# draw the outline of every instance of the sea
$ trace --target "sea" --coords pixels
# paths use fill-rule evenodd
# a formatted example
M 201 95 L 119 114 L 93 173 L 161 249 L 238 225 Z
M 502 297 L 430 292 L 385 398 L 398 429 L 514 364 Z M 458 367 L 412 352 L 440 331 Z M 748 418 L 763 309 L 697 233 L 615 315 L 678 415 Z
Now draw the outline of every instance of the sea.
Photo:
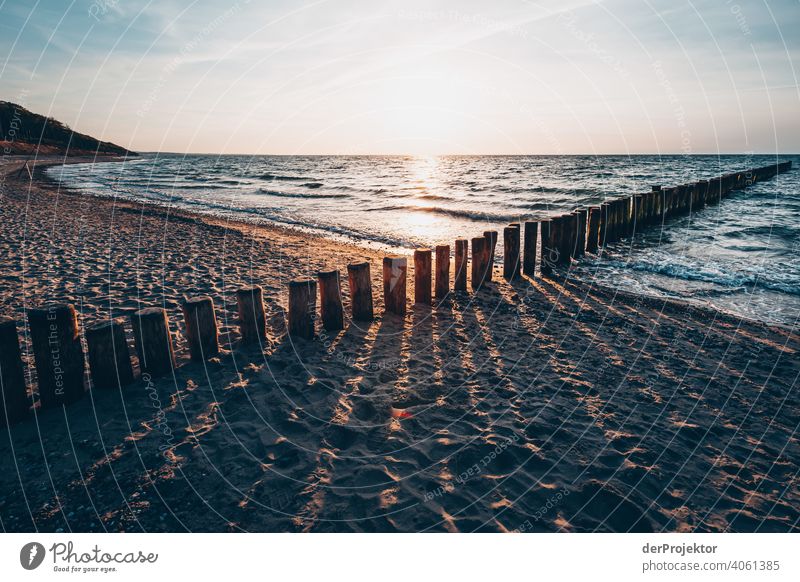
M 681 299 L 767 323 L 796 327 L 800 313 L 800 155 L 437 156 L 292 156 L 192 155 L 153 153 L 118 162 L 56 166 L 48 169 L 48 175 L 64 187 L 92 194 L 250 222 L 273 224 L 399 252 L 453 242 L 456 238 L 479 236 L 486 230 L 499 230 L 509 223 L 540 219 L 599 203 L 608 198 L 651 190 L 654 185 L 670 186 L 710 178 L 724 173 L 793 160 L 792 171 L 733 194 L 719 204 L 651 228 L 607 248 L 600 257 L 587 256 L 569 267 L 569 276 L 623 291 Z M 502 234 L 495 259 L 503 261 Z

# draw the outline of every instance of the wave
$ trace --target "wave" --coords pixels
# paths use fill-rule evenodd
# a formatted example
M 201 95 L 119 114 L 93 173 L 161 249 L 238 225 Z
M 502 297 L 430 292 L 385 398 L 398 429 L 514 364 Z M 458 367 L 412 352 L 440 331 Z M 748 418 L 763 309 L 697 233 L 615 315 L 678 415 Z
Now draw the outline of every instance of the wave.
M 327 194 L 304 192 L 288 192 L 278 191 L 261 188 L 256 191 L 260 194 L 277 197 L 307 199 L 324 199 L 328 198 L 332 199 L 341 198 L 349 198 L 350 196 L 346 194 Z
M 748 236 L 768 238 L 779 238 L 789 240 L 796 240 L 798 237 L 798 230 L 796 227 L 777 225 L 779 224 L 766 225 L 746 227 L 738 231 L 729 233 L 728 236 L 735 238 Z
M 665 262 L 635 262 L 625 263 L 611 260 L 607 266 L 622 269 L 628 268 L 634 271 L 651 273 L 688 281 L 709 283 L 725 287 L 728 291 L 733 292 L 750 288 L 771 290 L 791 295 L 800 295 L 800 282 L 797 278 L 787 274 L 783 280 L 774 277 L 775 273 L 768 274 L 759 272 L 743 273 L 730 273 L 719 270 L 709 270 L 698 266 Z
M 257 176 L 255 176 L 259 179 L 265 180 L 284 181 L 313 181 L 314 178 L 302 176 L 291 176 L 281 175 L 269 173 L 265 173 Z
M 422 212 L 466 219 L 478 222 L 509 222 L 514 221 L 520 218 L 520 214 L 510 214 L 496 213 L 474 210 L 449 208 L 433 206 L 413 206 L 391 205 L 366 209 L 364 210 L 369 212 L 398 211 Z
M 417 197 L 418 199 L 429 200 L 434 200 L 445 201 L 452 200 L 454 199 L 450 197 L 433 194 L 425 194 L 427 195 L 422 195 Z

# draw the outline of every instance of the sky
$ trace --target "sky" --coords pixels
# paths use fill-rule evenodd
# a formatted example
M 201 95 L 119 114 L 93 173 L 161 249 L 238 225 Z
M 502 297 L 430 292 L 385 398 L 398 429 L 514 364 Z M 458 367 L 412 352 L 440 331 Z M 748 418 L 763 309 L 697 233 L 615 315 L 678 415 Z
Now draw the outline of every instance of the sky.
M 487 154 L 800 153 L 800 0 L 474 1 L 249 1 L 27 0 L 0 0 L 0 98 L 57 118 L 77 130 L 136 150 L 188 153 L 317 154 Z

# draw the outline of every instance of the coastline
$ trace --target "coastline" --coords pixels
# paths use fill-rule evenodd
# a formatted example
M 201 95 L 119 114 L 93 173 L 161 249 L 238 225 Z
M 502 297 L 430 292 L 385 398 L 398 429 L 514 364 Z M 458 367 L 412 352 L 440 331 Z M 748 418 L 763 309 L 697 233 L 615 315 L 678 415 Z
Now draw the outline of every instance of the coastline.
M 159 408 L 136 392 L 96 393 L 62 412 L 46 411 L 5 433 L 0 441 L 0 455 L 18 446 L 30 464 L 2 477 L 9 498 L 0 509 L 7 530 L 82 531 L 140 527 L 146 531 L 204 530 L 321 531 L 516 530 L 549 499 L 551 489 L 568 491 L 555 512 L 535 523 L 544 531 L 750 530 L 757 521 L 773 532 L 796 528 L 797 501 L 790 489 L 797 443 L 790 420 L 800 340 L 790 329 L 746 320 L 705 307 L 555 279 L 506 283 L 497 275 L 491 291 L 459 297 L 440 309 L 410 308 L 405 318 L 380 317 L 371 325 L 310 342 L 288 342 L 283 324 L 288 280 L 363 259 L 371 263 L 376 313 L 382 313 L 381 251 L 278 227 L 257 225 L 61 190 L 43 174 L 43 167 L 65 162 L 60 158 L 37 163 L 33 182 L 11 176 L 2 179 L 4 269 L 0 294 L 4 312 L 22 324 L 25 307 L 61 299 L 80 305 L 82 326 L 153 304 L 167 308 L 179 356 L 175 377 L 154 382 Z M 179 305 L 185 296 L 210 294 L 217 305 L 223 352 L 207 365 L 189 363 Z M 238 347 L 233 290 L 245 282 L 264 286 L 269 332 L 265 350 Z M 473 487 L 453 486 L 459 475 L 501 444 L 502 452 L 470 482 Z M 206 494 L 226 509 L 196 516 L 186 496 Z M 767 498 L 781 510 L 771 513 L 750 504 L 762 486 L 787 493 Z M 50 480 L 33 493 L 19 489 L 46 466 Z M 492 509 L 502 485 L 521 502 Z M 102 511 L 87 512 L 87 487 L 97 494 Z M 753 462 L 766 467 L 746 468 L 756 446 L 770 450 Z M 60 446 L 77 438 L 81 446 L 59 459 Z M 592 503 L 610 504 L 601 518 L 593 518 Z M 9 176 L 18 166 L 5 162 L 0 171 Z M 656 485 L 666 476 L 676 485 L 668 489 Z M 753 395 L 736 393 L 744 385 Z

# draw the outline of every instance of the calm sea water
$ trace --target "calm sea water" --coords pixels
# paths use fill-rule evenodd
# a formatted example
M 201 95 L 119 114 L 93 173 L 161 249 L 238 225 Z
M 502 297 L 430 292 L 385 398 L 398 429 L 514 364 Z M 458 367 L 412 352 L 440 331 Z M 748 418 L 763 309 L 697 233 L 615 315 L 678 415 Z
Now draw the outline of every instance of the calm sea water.
M 486 229 L 501 229 L 507 222 L 540 218 L 601 202 L 604 198 L 649 190 L 653 184 L 672 185 L 776 162 L 776 156 L 455 156 L 438 158 L 347 156 L 188 156 L 147 155 L 125 162 L 52 167 L 48 173 L 64 185 L 102 196 L 110 196 L 251 221 L 276 223 L 333 237 L 343 237 L 396 250 L 450 243 L 457 237 L 479 236 Z M 653 228 L 636 240 L 619 242 L 600 260 L 588 258 L 572 268 L 573 275 L 629 291 L 683 298 L 710 305 L 754 319 L 796 326 L 800 308 L 800 157 L 780 156 L 795 161 L 791 172 L 732 195 L 720 205 L 669 223 L 669 228 Z M 497 258 L 502 259 L 502 236 Z

